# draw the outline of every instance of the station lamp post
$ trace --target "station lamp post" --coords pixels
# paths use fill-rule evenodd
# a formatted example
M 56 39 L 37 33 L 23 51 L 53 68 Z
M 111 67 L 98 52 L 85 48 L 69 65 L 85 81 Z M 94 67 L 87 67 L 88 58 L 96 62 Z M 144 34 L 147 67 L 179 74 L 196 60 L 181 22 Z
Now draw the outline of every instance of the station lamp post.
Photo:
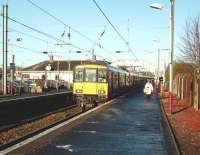
M 171 56 L 170 65 L 169 64 L 170 69 L 169 72 L 170 70 L 169 76 L 170 74 L 169 83 L 169 90 L 168 107 L 168 111 L 171 115 L 172 111 L 172 101 L 173 85 L 173 63 L 174 47 L 174 12 L 175 0 L 170 0 L 170 42 L 169 40 L 170 44 L 170 52 Z M 154 3 L 150 4 L 150 7 L 156 9 L 162 10 L 163 8 L 162 4 L 158 3 Z
M 8 1 L 6 0 L 4 0 L 3 9 L 3 64 L 2 85 L 3 94 L 6 95 L 7 95 L 7 60 L 8 44 Z
M 161 58 L 160 54 L 161 56 L 161 51 L 169 51 L 169 49 L 165 48 L 167 49 L 162 49 L 158 48 L 157 51 L 157 68 L 156 75 L 157 77 L 156 78 L 157 82 L 156 80 L 157 84 L 159 83 L 160 73 L 160 56 Z M 154 42 L 158 42 L 159 44 L 160 40 L 161 39 L 153 39 Z
M 160 73 L 160 48 L 158 48 L 157 53 L 157 65 L 156 78 L 156 84 L 158 87 Z M 159 43 L 160 43 L 160 39 L 153 39 L 152 41 Z

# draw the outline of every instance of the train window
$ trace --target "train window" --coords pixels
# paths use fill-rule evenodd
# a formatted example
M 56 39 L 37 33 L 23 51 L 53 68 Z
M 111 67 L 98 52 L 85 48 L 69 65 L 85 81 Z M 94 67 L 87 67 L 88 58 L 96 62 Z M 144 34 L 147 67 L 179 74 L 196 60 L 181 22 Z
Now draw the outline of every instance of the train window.
M 85 69 L 85 81 L 88 82 L 96 82 L 96 69 Z
M 77 82 L 82 82 L 83 80 L 83 70 L 77 69 L 79 70 L 75 70 L 75 74 L 74 81 Z
M 98 71 L 98 82 L 107 82 L 106 78 L 107 72 L 106 74 L 106 70 L 100 69 Z

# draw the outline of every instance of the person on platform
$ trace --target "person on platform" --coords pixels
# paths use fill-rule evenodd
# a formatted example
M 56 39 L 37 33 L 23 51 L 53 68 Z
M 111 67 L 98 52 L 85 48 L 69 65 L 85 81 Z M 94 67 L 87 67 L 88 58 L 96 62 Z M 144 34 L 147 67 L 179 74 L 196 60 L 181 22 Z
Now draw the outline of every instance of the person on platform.
M 145 85 L 144 90 L 143 90 L 145 95 L 149 98 L 150 98 L 153 91 L 153 86 L 151 82 L 149 81 L 151 80 L 147 80 L 147 83 Z

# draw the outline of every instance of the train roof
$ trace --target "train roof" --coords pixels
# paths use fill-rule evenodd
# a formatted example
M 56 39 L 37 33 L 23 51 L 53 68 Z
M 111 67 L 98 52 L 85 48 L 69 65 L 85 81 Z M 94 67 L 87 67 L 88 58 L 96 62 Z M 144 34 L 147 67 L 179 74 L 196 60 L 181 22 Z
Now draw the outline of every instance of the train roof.
M 101 64 L 81 64 L 74 67 L 77 68 L 86 68 L 84 67 L 89 68 L 107 68 L 107 65 Z
M 129 74 L 129 72 L 122 68 L 118 67 L 112 66 L 109 64 L 104 64 L 92 63 L 94 64 L 90 63 L 89 64 L 85 64 L 77 65 L 76 68 L 81 68 L 85 67 L 92 68 L 97 68 L 95 67 L 100 68 L 108 68 L 106 69 L 110 70 L 114 72 L 117 72 L 127 74 Z
M 118 72 L 126 74 L 129 74 L 129 72 L 122 68 L 109 65 L 108 64 L 108 69 L 114 72 Z
M 82 64 L 75 66 L 75 68 L 82 68 L 86 67 L 91 68 L 102 68 L 107 69 L 113 72 L 117 72 L 118 74 L 118 72 L 124 74 L 131 74 L 129 75 L 134 76 L 146 79 L 153 79 L 153 77 L 145 75 L 137 74 L 139 73 L 134 73 L 130 72 L 123 68 L 119 67 L 113 66 L 109 64 L 95 63 L 96 62 L 92 63 Z

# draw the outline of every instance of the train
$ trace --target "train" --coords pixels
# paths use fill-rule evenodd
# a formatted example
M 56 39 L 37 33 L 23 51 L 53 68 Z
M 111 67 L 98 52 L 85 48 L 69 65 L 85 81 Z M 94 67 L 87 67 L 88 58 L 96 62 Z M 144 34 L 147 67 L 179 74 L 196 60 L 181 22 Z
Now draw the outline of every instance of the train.
M 97 104 L 101 102 L 105 102 L 110 99 L 132 88 L 137 88 L 135 87 L 143 86 L 145 81 L 146 81 L 148 77 L 140 76 L 137 74 L 130 73 L 128 70 L 118 67 L 111 66 L 110 64 L 102 64 L 95 62 L 91 63 L 78 65 L 74 67 L 73 80 L 73 94 L 74 102 L 80 106 L 83 112 L 84 110 L 85 112 L 86 107 L 92 107 L 97 106 Z

